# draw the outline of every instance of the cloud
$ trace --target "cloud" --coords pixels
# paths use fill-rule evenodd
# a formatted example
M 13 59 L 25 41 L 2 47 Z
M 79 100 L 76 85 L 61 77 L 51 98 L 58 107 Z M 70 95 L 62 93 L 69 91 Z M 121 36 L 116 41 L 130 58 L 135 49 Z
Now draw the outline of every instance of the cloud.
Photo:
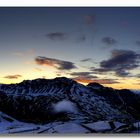
M 115 79 L 97 79 L 99 80 L 95 80 L 93 81 L 101 84 L 112 84 L 121 83 L 119 82 Z
M 103 43 L 107 45 L 113 45 L 117 43 L 117 42 L 114 38 L 110 37 L 104 37 L 102 40 Z
M 63 32 L 54 32 L 52 33 L 45 34 L 47 35 L 45 36 L 52 40 L 63 40 L 67 38 L 67 34 Z
M 140 78 L 140 74 L 136 74 L 135 76 L 136 78 Z
M 13 52 L 12 55 L 17 56 L 23 56 L 23 53 L 21 52 Z
M 41 72 L 43 70 L 39 68 L 34 68 L 33 71 L 36 72 Z
M 70 74 L 73 76 L 80 76 L 83 75 L 81 76 L 86 75 L 90 75 L 92 73 L 90 72 L 74 72 Z
M 128 50 L 114 50 L 111 52 L 112 54 L 111 58 L 107 59 L 109 60 L 105 60 L 101 62 L 100 63 L 100 68 L 94 69 L 93 70 L 93 71 L 102 72 L 111 72 L 111 71 L 115 72 L 116 75 L 122 77 L 129 76 L 129 70 L 132 70 L 138 67 L 139 66 L 140 54 L 135 53 L 134 51 Z
M 3 78 L 12 79 L 17 79 L 23 76 L 20 75 L 8 75 Z
M 90 75 L 93 73 L 89 72 L 74 72 L 69 75 L 73 76 L 77 76 L 79 78 L 90 79 L 97 78 L 97 76 Z
M 93 60 L 90 58 L 86 58 L 79 61 L 84 62 L 85 62 Z
M 126 70 L 122 70 L 118 69 L 120 70 L 116 70 L 116 75 L 122 77 L 131 77 L 130 73 L 125 71 Z
M 27 55 L 34 55 L 35 53 L 35 49 L 33 48 L 31 48 L 29 49 L 25 52 Z
M 115 79 L 96 79 L 92 80 L 90 79 L 86 79 L 82 78 L 84 79 L 80 78 L 74 78 L 72 79 L 78 82 L 87 84 L 90 83 L 94 83 L 95 82 L 101 84 L 115 84 L 120 83 Z
M 86 83 L 84 84 L 92 83 L 94 81 L 90 79 L 85 79 L 78 77 L 74 77 L 76 78 L 71 78 L 74 80 L 80 83 Z
M 86 24 L 91 25 L 89 24 L 94 24 L 95 22 L 95 16 L 93 15 L 86 15 L 85 17 L 84 15 L 84 20 Z
M 76 112 L 78 111 L 76 105 L 72 102 L 67 100 L 63 100 L 55 104 L 53 104 L 54 111 L 57 113 L 64 112 L 78 113 Z
M 60 73 L 55 74 L 58 76 L 62 76 L 62 74 Z
M 51 66 L 56 68 L 60 70 L 70 70 L 76 68 L 77 68 L 74 63 L 67 61 L 65 61 L 57 59 L 51 58 L 40 56 L 39 56 L 36 58 L 35 59 L 36 64 L 40 65 Z
M 74 72 L 70 74 L 72 77 L 72 79 L 78 82 L 85 83 L 89 83 L 96 79 L 97 78 L 99 77 L 91 75 L 93 73 L 91 72 Z
M 22 51 L 13 52 L 12 55 L 17 56 L 30 56 L 35 54 L 35 49 L 34 48 L 30 48 L 25 51 L 23 51 L 21 52 Z

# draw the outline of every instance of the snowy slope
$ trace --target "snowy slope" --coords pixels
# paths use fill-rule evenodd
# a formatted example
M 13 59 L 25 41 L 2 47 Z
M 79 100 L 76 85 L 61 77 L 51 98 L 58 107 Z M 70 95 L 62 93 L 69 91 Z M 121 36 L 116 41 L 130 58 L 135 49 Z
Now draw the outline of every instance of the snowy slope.
M 108 90 L 102 86 L 98 84 L 94 85 L 95 84 L 90 84 L 87 86 L 82 85 L 70 79 L 63 77 L 59 78 L 51 79 L 50 80 L 42 79 L 30 80 L 24 81 L 18 84 L 2 85 L 0 88 L 0 110 L 10 115 L 19 120 L 27 122 L 42 123 L 47 123 L 55 121 L 66 121 L 70 120 L 75 122 L 88 123 L 103 120 L 101 121 L 108 120 L 113 120 L 127 123 L 131 122 L 135 122 L 136 120 L 133 115 L 129 114 L 125 108 L 120 109 L 120 106 L 124 106 L 125 102 L 124 103 L 124 98 L 112 90 L 110 96 L 103 96 L 102 93 L 110 93 L 110 90 Z M 111 102 L 112 97 L 113 97 L 113 101 Z M 117 102 L 114 99 L 116 98 Z
M 92 123 L 84 124 L 86 123 L 78 123 L 70 121 L 66 122 L 61 122 L 63 121 L 49 123 L 40 125 L 38 124 L 29 123 L 21 122 L 9 116 L 4 113 L 0 112 L 0 135 L 6 135 L 10 134 L 18 135 L 22 134 L 28 135 L 28 134 L 32 135 L 41 134 L 39 135 L 47 134 L 51 134 L 55 133 L 60 134 L 77 134 L 96 133 L 111 133 L 116 131 L 116 132 L 121 129 L 122 132 L 129 132 L 130 130 L 134 133 L 135 132 L 139 132 L 137 128 L 138 128 L 139 124 L 138 126 L 136 122 L 134 125 L 135 129 L 129 129 L 129 131 L 125 131 L 128 126 L 119 122 L 112 122 L 114 126 L 113 129 L 109 121 L 100 121 Z M 133 128 L 131 127 L 129 127 L 129 128 Z
M 23 134 L 26 135 L 42 135 L 47 134 L 51 135 L 55 133 L 60 134 L 78 134 L 105 133 L 139 133 L 140 127 L 140 122 L 137 122 L 133 124 L 127 125 L 126 124 L 114 121 L 100 121 L 88 123 L 83 123 L 71 121 L 65 121 L 67 122 L 60 121 L 50 122 L 52 123 L 41 124 L 27 123 L 19 121 L 2 112 L 0 112 L 0 135 L 9 135 L 7 134 L 14 135 L 12 134 L 17 135 Z
M 0 110 L 20 120 L 24 121 L 40 123 L 43 122 L 48 122 L 56 120 L 73 120 L 83 122 L 89 122 L 101 120 L 106 120 L 111 119 L 120 121 L 127 120 L 132 121 L 134 120 L 132 116 L 128 114 L 123 111 L 118 110 L 120 109 L 115 108 L 107 102 L 106 101 L 104 97 L 97 96 L 97 95 L 93 93 L 95 92 L 90 90 L 90 88 L 83 85 L 79 84 L 73 80 L 62 77 L 63 78 L 58 78 L 50 80 L 40 79 L 35 80 L 31 81 L 23 81 L 22 83 L 9 85 L 5 85 L 1 86 L 0 99 Z M 58 113 L 54 107 L 56 105 L 61 101 L 65 101 L 70 102 L 74 105 L 77 110 L 76 112 L 71 112 L 70 109 L 65 109 L 65 111 L 62 111 Z M 68 105 L 66 105 L 66 108 L 68 108 Z

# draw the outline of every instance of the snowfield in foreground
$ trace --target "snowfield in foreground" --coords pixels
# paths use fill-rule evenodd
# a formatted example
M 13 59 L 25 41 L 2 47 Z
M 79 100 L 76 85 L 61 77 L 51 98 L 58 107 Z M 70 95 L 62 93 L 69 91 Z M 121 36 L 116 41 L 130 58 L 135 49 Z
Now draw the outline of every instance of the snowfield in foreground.
M 131 133 L 139 133 L 140 123 L 138 122 L 133 124 L 133 126 L 129 126 L 125 124 L 118 122 L 100 121 L 97 122 L 84 124 L 85 123 L 65 122 L 55 122 L 42 125 L 39 125 L 31 123 L 27 123 L 18 121 L 11 117 L 1 112 L 0 113 L 0 133 L 1 135 L 5 135 L 10 134 L 8 135 L 15 134 L 13 135 L 27 134 L 31 135 L 36 134 L 54 134 L 52 133 L 61 134 L 79 134 L 104 133 L 114 133 L 112 132 L 119 133 L 124 133 L 128 131 L 128 129 L 129 129 Z

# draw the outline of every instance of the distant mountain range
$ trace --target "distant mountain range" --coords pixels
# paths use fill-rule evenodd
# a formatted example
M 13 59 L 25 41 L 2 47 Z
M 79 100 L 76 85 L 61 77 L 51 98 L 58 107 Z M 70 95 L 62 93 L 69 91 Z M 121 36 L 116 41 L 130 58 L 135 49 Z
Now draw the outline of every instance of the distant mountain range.
M 0 111 L 1 111 L 13 117 L 18 120 L 26 122 L 31 122 L 41 124 L 57 121 L 61 121 L 65 122 L 70 121 L 82 123 L 88 123 L 107 120 L 112 121 L 117 121 L 122 123 L 129 124 L 136 122 L 140 120 L 140 95 L 126 89 L 118 90 L 111 88 L 105 87 L 97 83 L 90 83 L 86 86 L 80 84 L 73 80 L 63 77 L 52 79 L 46 79 L 26 80 L 20 83 L 16 84 L 8 84 L 10 85 L 2 84 L 0 86 Z

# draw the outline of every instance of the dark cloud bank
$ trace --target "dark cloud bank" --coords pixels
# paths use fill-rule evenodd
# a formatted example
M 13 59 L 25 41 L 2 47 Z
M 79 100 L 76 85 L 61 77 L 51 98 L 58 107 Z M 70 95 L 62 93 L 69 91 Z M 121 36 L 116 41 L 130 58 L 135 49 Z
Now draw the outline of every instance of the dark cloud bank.
M 36 64 L 41 65 L 51 66 L 56 68 L 60 70 L 70 70 L 76 68 L 75 64 L 71 62 L 67 61 L 65 61 L 57 59 L 51 58 L 40 56 L 36 57 L 35 60 Z
M 140 54 L 137 54 L 136 52 L 129 50 L 114 50 L 110 53 L 112 54 L 110 59 L 102 61 L 100 63 L 100 68 L 96 69 L 93 69 L 93 71 L 98 72 L 109 72 L 114 71 L 116 75 L 122 77 L 129 76 L 130 73 L 129 70 L 132 70 L 138 67 L 139 67 Z

